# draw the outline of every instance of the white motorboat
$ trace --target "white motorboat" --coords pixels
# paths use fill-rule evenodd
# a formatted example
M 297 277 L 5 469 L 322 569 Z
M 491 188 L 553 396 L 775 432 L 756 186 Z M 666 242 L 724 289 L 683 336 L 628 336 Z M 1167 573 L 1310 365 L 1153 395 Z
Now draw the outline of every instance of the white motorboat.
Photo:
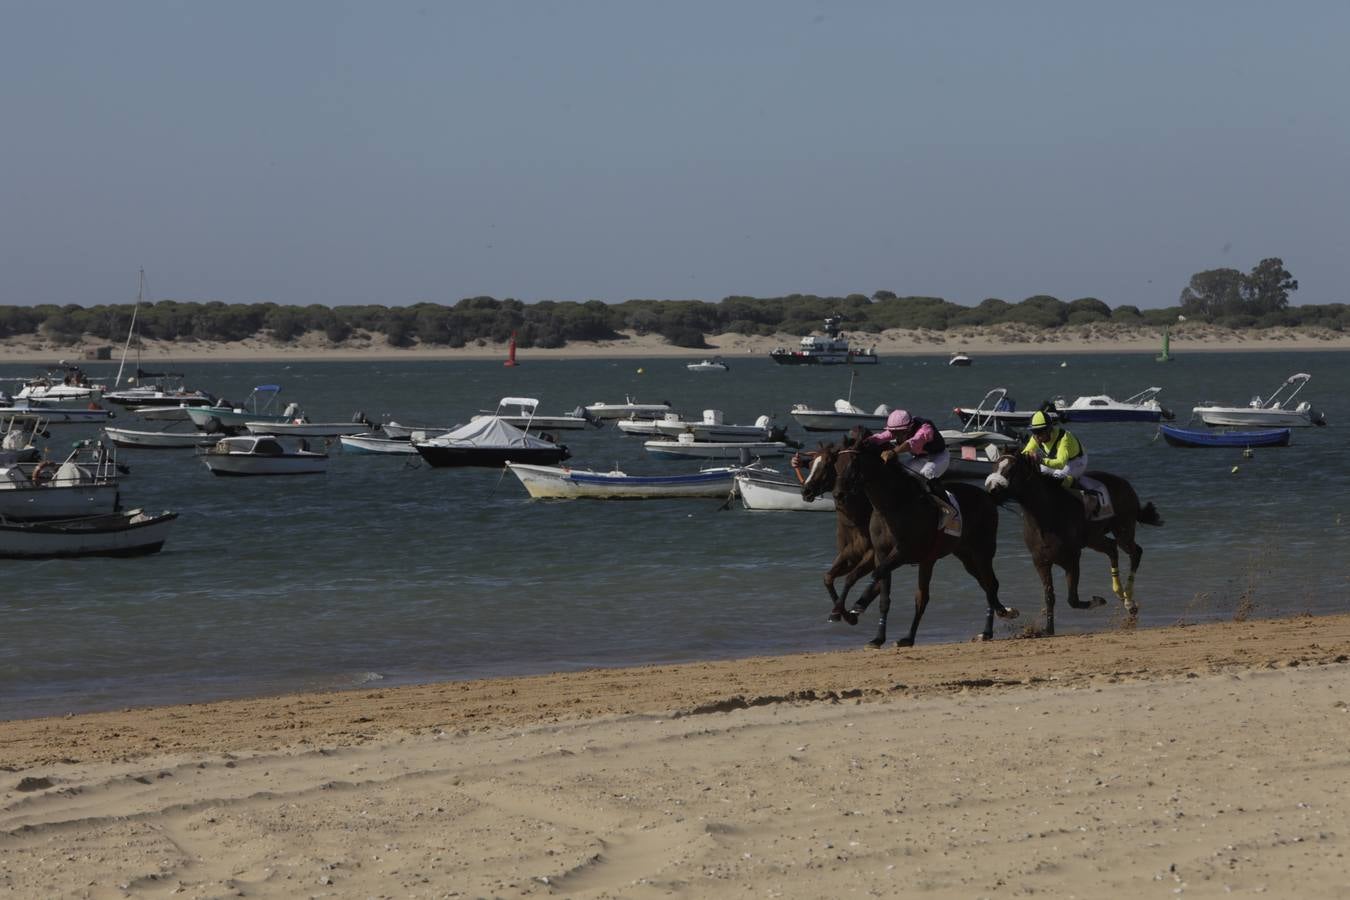
M 499 467 L 508 461 L 547 465 L 559 463 L 571 454 L 565 446 L 531 434 L 494 415 L 468 423 L 447 433 L 422 441 L 413 440 L 412 444 L 425 461 L 434 467 L 452 467 L 475 466 Z
M 276 408 L 281 387 L 272 383 L 254 387 L 243 404 L 235 405 L 223 400 L 206 407 L 189 407 L 185 411 L 196 427 L 206 431 L 218 431 L 224 429 L 243 429 L 247 421 L 262 422 L 282 422 L 291 421 L 303 415 L 300 405 L 293 402 L 287 405 L 283 411 L 277 413 Z
M 311 422 L 303 416 L 287 422 L 247 421 L 243 425 L 249 433 L 257 435 L 269 435 L 291 437 L 320 438 L 334 438 L 346 435 L 354 435 L 369 432 L 373 426 L 369 421 L 333 422 Z
M 736 476 L 736 490 L 745 509 L 760 511 L 816 511 L 833 512 L 835 507 L 832 498 L 827 492 L 808 502 L 803 498 L 801 484 L 767 477 L 745 470 Z
M 957 407 L 953 411 L 963 425 L 975 429 L 982 429 L 996 431 L 1012 427 L 1027 428 L 1032 417 L 1038 410 L 1017 410 L 1015 402 L 1008 395 L 1007 389 L 1001 387 L 990 390 L 975 408 Z M 1061 418 L 1060 414 L 1052 408 L 1044 411 L 1049 419 L 1055 422 Z
M 112 417 L 112 411 L 91 405 L 96 408 L 82 408 L 55 406 L 33 401 L 15 400 L 12 405 L 0 405 L 0 423 L 7 423 L 16 416 L 40 415 L 48 425 L 62 424 L 84 424 L 105 422 Z
M 604 420 L 634 418 L 658 418 L 671 411 L 671 404 L 664 401 L 660 403 L 638 403 L 628 396 L 624 404 L 610 404 L 603 402 L 597 402 L 584 407 L 585 411 L 592 416 Z
M 697 420 L 686 420 L 676 413 L 669 413 L 657 420 L 619 420 L 615 426 L 625 434 L 676 437 L 684 433 L 692 434 L 699 441 L 759 441 L 776 439 L 772 417 L 767 415 L 760 416 L 753 425 L 726 424 L 724 414 L 721 410 L 708 409 L 703 411 L 702 418 Z
M 644 448 L 653 458 L 668 459 L 738 459 L 747 453 L 751 458 L 758 457 L 782 455 L 793 450 L 787 443 L 780 441 L 697 441 L 692 434 L 684 433 L 673 439 L 650 440 L 643 443 Z
M 34 464 L 19 463 L 0 467 L 0 516 L 17 521 L 64 519 L 113 513 L 117 508 L 120 498 L 115 457 L 108 447 L 89 441 L 79 441 L 64 462 L 44 461 Z
M 391 421 L 381 425 L 380 430 L 389 438 L 407 440 L 425 440 L 433 436 L 444 434 L 462 426 L 458 425 L 448 426 L 406 425 Z
M 1208 426 L 1235 426 L 1260 428 L 1301 427 L 1326 424 L 1324 415 L 1312 408 L 1306 400 L 1293 405 L 1294 398 L 1312 377 L 1306 373 L 1296 373 L 1285 380 L 1269 398 L 1264 400 L 1259 396 L 1254 397 L 1247 406 L 1225 406 L 1208 402 L 1201 403 L 1193 408 L 1193 414 Z
M 847 431 L 857 426 L 862 426 L 874 431 L 883 429 L 890 410 L 885 404 L 879 405 L 871 414 L 846 399 L 836 399 L 833 409 L 812 408 L 805 404 L 798 403 L 788 412 L 805 430 L 817 432 L 834 431 Z
M 621 471 L 598 472 L 591 470 L 507 462 L 506 466 L 521 482 L 531 497 L 539 499 L 573 499 L 582 498 L 607 499 L 725 498 L 730 494 L 738 467 L 705 468 L 701 472 L 664 475 L 631 475 Z
M 1156 399 L 1162 388 L 1150 387 L 1122 401 L 1105 394 L 1080 396 L 1070 402 L 1061 397 L 1054 398 L 1053 403 L 1063 420 L 1074 423 L 1095 422 L 1158 422 L 1163 419 L 1173 419 L 1173 414 L 1162 406 Z
M 419 456 L 418 451 L 409 439 L 388 437 L 378 432 L 339 436 L 339 440 L 344 453 L 382 455 L 404 455 Z
M 102 432 L 113 445 L 124 448 L 147 449 L 185 449 L 206 446 L 228 436 L 225 432 L 209 433 L 197 431 L 179 431 L 167 430 L 149 431 L 120 428 L 105 426 Z
M 136 379 L 139 383 L 144 378 L 156 379 L 149 385 L 140 384 L 136 387 L 106 392 L 101 396 L 104 401 L 127 407 L 162 406 L 174 407 L 185 406 L 208 406 L 217 401 L 215 397 L 203 391 L 186 388 L 181 382 L 174 386 L 166 386 L 163 379 L 172 378 L 183 378 L 179 373 L 152 373 L 136 369 Z
M 155 515 L 137 509 L 129 511 L 39 522 L 17 522 L 0 519 L 0 559 L 43 559 L 100 556 L 134 556 L 151 554 L 159 551 L 165 542 L 170 525 L 177 517 L 177 513 L 165 512 Z
M 309 450 L 306 441 L 300 440 L 298 448 L 281 442 L 277 437 L 269 435 L 249 435 L 223 438 L 207 448 L 200 448 L 198 452 L 207 469 L 217 476 L 257 476 L 321 474 L 327 471 L 328 454 Z
M 686 365 L 687 370 L 694 372 L 724 372 L 729 371 L 729 367 L 720 356 L 709 359 L 705 359 L 697 363 L 690 363 Z
M 18 463 L 29 463 L 38 461 L 40 451 L 35 442 L 37 438 L 49 436 L 44 418 L 37 415 L 19 416 L 11 416 L 0 435 L 0 465 L 8 466 Z
M 875 364 L 879 361 L 875 348 L 854 349 L 846 338 L 840 334 L 839 326 L 843 316 L 830 316 L 825 319 L 825 337 L 809 336 L 801 338 L 797 351 L 780 346 L 769 352 L 774 362 L 784 365 L 852 365 Z
M 471 417 L 471 421 L 492 417 L 496 417 L 524 430 L 577 430 L 591 427 L 600 428 L 604 424 L 599 418 L 592 416 L 582 407 L 578 407 L 569 414 L 554 416 L 538 415 L 529 398 L 507 397 L 500 400 L 496 410 L 490 412 L 485 410 Z
M 95 384 L 90 381 L 86 373 L 77 366 L 66 365 L 63 360 L 64 372 L 51 372 L 25 382 L 23 388 L 15 395 L 16 399 L 51 403 L 74 402 L 86 402 L 98 400 L 106 389 L 106 385 Z
M 968 367 L 972 365 L 972 360 L 968 355 L 962 352 L 957 352 L 948 360 L 948 365 L 952 367 Z
M 136 406 L 128 407 L 127 411 L 144 420 L 163 421 L 191 421 L 188 412 L 190 407 L 183 405 L 177 406 Z

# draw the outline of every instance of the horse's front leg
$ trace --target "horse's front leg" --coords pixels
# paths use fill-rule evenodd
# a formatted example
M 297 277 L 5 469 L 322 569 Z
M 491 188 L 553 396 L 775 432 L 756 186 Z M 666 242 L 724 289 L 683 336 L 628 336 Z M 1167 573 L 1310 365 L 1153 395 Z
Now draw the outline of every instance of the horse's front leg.
M 1043 593 L 1043 604 L 1044 634 L 1049 637 L 1055 634 L 1054 623 L 1055 591 L 1053 581 L 1053 573 L 1052 564 L 1047 561 L 1037 560 L 1035 564 L 1042 583 Z
M 891 605 L 891 574 L 886 574 L 875 582 L 881 601 L 878 607 L 878 624 L 877 631 L 873 639 L 867 645 L 874 648 L 882 647 L 886 640 L 888 618 Z
M 862 559 L 846 576 L 842 593 L 839 598 L 837 609 L 845 621 L 852 625 L 856 625 L 858 620 L 858 613 L 868 605 L 864 602 L 860 609 L 857 605 L 852 611 L 846 611 L 844 607 L 847 596 L 852 587 L 863 577 L 874 570 L 876 558 L 873 549 L 869 547 Z M 870 603 L 870 599 L 866 602 Z
M 1135 599 L 1134 590 L 1135 576 L 1140 564 L 1143 553 L 1142 548 L 1131 540 L 1127 545 L 1125 541 L 1121 541 L 1130 556 L 1130 570 L 1124 593 L 1125 607 L 1129 616 L 1134 619 L 1138 614 L 1138 607 Z
M 912 647 L 915 642 L 917 630 L 929 600 L 931 580 L 934 564 L 933 560 L 924 560 L 919 563 L 918 570 L 918 583 L 915 595 L 915 608 L 914 615 L 908 635 L 897 641 L 897 647 Z
M 993 639 L 993 631 L 994 617 L 1007 618 L 1017 618 L 1020 614 L 1018 609 L 1004 606 L 998 598 L 999 583 L 993 569 L 992 558 L 984 559 L 965 551 L 957 556 L 968 572 L 974 577 L 985 593 L 987 605 L 984 631 L 978 636 L 980 640 L 988 641 Z
M 827 621 L 833 622 L 839 621 L 844 612 L 844 600 L 835 590 L 834 583 L 837 578 L 846 573 L 851 575 L 856 563 L 856 555 L 841 551 L 823 577 L 823 582 L 832 602 L 832 609 Z M 848 586 L 851 582 L 846 582 L 845 593 Z

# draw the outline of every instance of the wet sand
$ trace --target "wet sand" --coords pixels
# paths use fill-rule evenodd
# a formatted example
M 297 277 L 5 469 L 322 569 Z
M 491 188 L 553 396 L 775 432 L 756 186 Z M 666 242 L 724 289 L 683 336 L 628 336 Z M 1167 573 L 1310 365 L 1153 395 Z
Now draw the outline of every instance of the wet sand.
M 865 650 L 231 701 L 0 723 L 0 892 L 14 896 L 535 897 L 1152 896 L 1254 894 L 1282 897 L 1350 896 L 1350 615 L 1250 621 L 878 651 Z

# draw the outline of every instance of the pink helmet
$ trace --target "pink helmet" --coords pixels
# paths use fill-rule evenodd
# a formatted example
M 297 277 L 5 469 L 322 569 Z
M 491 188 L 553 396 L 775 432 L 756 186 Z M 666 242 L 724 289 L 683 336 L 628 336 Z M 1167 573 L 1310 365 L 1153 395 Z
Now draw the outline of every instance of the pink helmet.
M 908 411 L 901 409 L 897 409 L 890 412 L 886 422 L 886 428 L 893 431 L 905 429 L 911 425 L 912 421 L 912 417 Z

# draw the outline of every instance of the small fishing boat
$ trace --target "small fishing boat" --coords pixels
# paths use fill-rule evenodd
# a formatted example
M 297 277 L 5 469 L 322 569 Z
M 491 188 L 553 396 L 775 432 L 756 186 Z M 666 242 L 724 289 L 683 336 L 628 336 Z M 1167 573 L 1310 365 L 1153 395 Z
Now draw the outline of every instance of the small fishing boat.
M 199 455 L 208 470 L 219 476 L 260 476 L 321 474 L 327 471 L 328 454 L 310 450 L 304 440 L 293 446 L 282 443 L 277 437 L 269 435 L 247 435 L 223 438 L 212 445 L 198 450 Z
M 139 508 L 128 511 L 41 522 L 17 522 L 0 518 L 0 559 L 42 559 L 108 556 L 120 557 L 153 554 L 161 549 L 166 539 L 170 524 L 178 517 L 176 512 L 149 514 Z
M 91 408 L 84 408 L 55 406 L 34 401 L 14 400 L 12 404 L 0 405 L 0 424 L 6 424 L 16 416 L 40 415 L 48 425 L 103 423 L 113 416 L 112 411 L 90 404 Z
M 603 402 L 597 402 L 584 407 L 585 411 L 592 416 L 603 420 L 633 418 L 659 418 L 672 410 L 671 404 L 666 401 L 659 403 L 636 403 L 632 397 L 627 397 L 625 402 L 621 404 L 610 404 Z
M 191 421 L 188 413 L 189 407 L 180 405 L 178 406 L 136 406 L 128 407 L 127 411 L 144 420 L 161 421 Z
M 964 353 L 958 352 L 949 359 L 948 365 L 952 367 L 967 367 L 971 366 L 972 362 L 971 358 Z
M 815 511 L 832 512 L 836 508 L 832 498 L 827 492 L 808 502 L 802 496 L 801 484 L 746 471 L 736 474 L 736 490 L 744 509 L 760 511 Z
M 205 407 L 189 407 L 185 411 L 197 428 L 207 431 L 218 431 L 224 429 L 243 429 L 247 421 L 262 422 L 286 422 L 302 416 L 301 406 L 293 402 L 287 405 L 283 411 L 277 413 L 276 408 L 281 387 L 275 383 L 255 386 L 243 404 L 236 405 L 224 400 Z
M 964 426 L 992 431 L 999 431 L 1014 427 L 1028 428 L 1031 417 L 1039 410 L 1035 409 L 1020 411 L 1016 409 L 1016 404 L 1008 395 L 1007 389 L 999 387 L 989 391 L 976 407 L 957 407 L 953 411 Z M 1052 408 L 1044 411 L 1050 420 L 1054 421 L 1061 418 L 1060 414 Z
M 1170 446 L 1189 448 L 1228 448 L 1281 447 L 1288 446 L 1291 440 L 1292 430 L 1288 427 L 1261 430 L 1239 431 L 1190 430 L 1162 424 L 1159 431 Z
M 668 413 L 663 418 L 654 420 L 621 420 L 615 424 L 625 434 L 643 434 L 674 437 L 687 433 L 700 441 L 733 441 L 776 440 L 775 431 L 782 431 L 774 428 L 771 416 L 761 415 L 753 425 L 726 424 L 724 414 L 721 410 L 704 410 L 701 420 L 686 420 L 676 413 Z
M 157 430 L 153 431 L 135 430 L 105 426 L 103 432 L 109 442 L 118 447 L 138 449 L 188 449 L 212 444 L 228 435 L 223 432 L 211 433 L 192 431 Z
M 381 424 L 380 429 L 389 439 L 414 440 L 425 440 L 431 437 L 444 434 L 462 426 L 458 425 L 446 426 L 406 425 L 392 421 Z
M 1246 406 L 1224 406 L 1209 402 L 1201 403 L 1193 408 L 1193 414 L 1207 425 L 1264 428 L 1321 426 L 1326 424 L 1324 414 L 1313 409 L 1306 400 L 1292 406 L 1294 399 L 1312 377 L 1306 373 L 1296 373 L 1285 380 L 1267 400 L 1256 395 Z
M 409 439 L 403 438 L 390 438 L 379 432 L 340 436 L 339 440 L 344 453 L 380 455 L 406 455 L 417 456 L 418 452 Z
M 483 411 L 471 417 L 471 421 L 494 416 L 525 430 L 532 428 L 554 430 L 578 430 L 590 427 L 597 428 L 603 427 L 604 423 L 598 418 L 589 414 L 584 407 L 578 407 L 568 414 L 551 416 L 537 414 L 530 398 L 508 397 L 501 399 L 495 411 Z
M 65 365 L 63 361 L 64 371 L 53 372 L 28 380 L 16 395 L 16 399 L 52 403 L 75 402 L 86 402 L 98 399 L 106 389 L 106 385 L 93 384 L 79 366 Z
M 370 422 L 361 417 L 349 422 L 312 422 L 302 416 L 286 422 L 246 421 L 243 426 L 250 434 L 289 437 L 320 438 L 334 438 L 346 435 L 354 435 L 369 432 L 373 426 Z
M 35 415 L 20 416 L 16 415 L 11 417 L 0 433 L 0 465 L 10 466 L 19 463 L 35 463 L 39 458 L 40 451 L 35 442 L 40 437 L 47 437 L 46 422 L 41 416 Z
M 653 458 L 666 459 L 696 459 L 741 458 L 743 453 L 748 453 L 750 457 L 759 457 L 781 455 L 791 451 L 791 447 L 784 441 L 697 441 L 692 434 L 684 433 L 673 439 L 651 440 L 644 442 L 644 448 Z
M 63 462 L 43 461 L 33 464 L 18 463 L 0 467 L 0 516 L 17 521 L 64 519 L 113 513 L 120 501 L 115 453 L 100 443 L 86 440 L 78 442 Z
M 216 398 L 209 393 L 185 387 L 181 380 L 184 376 L 180 373 L 162 373 L 150 372 L 137 368 L 135 374 L 136 387 L 106 392 L 101 396 L 104 401 L 128 407 L 161 406 L 208 406 L 216 402 Z M 181 379 L 173 385 L 167 382 L 172 379 Z M 143 384 L 143 379 L 151 379 L 151 384 Z
M 1080 396 L 1070 402 L 1061 397 L 1054 398 L 1053 402 L 1056 410 L 1064 420 L 1075 423 L 1157 422 L 1161 420 L 1174 418 L 1173 414 L 1157 401 L 1157 396 L 1161 391 L 1162 387 L 1150 387 L 1124 400 L 1117 400 L 1106 394 Z
M 803 403 L 795 404 L 789 413 L 805 430 L 821 432 L 832 431 L 847 431 L 856 426 L 862 426 L 874 432 L 883 428 L 891 408 L 883 404 L 870 413 L 852 403 L 852 395 L 857 373 L 851 371 L 847 398 L 837 399 L 832 409 L 813 408 Z
M 538 499 L 659 499 L 682 498 L 726 498 L 731 491 L 738 467 L 721 467 L 704 469 L 695 473 L 660 475 L 632 475 L 616 469 L 608 472 L 507 462 L 506 466 L 521 482 L 531 497 Z
M 729 371 L 729 367 L 720 356 L 709 359 L 704 359 L 697 363 L 690 363 L 686 365 L 687 370 L 694 372 L 724 372 Z
M 425 461 L 434 467 L 456 467 L 473 466 L 499 467 L 508 462 L 517 462 L 546 465 L 559 463 L 571 455 L 565 446 L 531 434 L 493 415 L 473 421 L 441 435 L 422 441 L 413 440 L 412 444 Z

